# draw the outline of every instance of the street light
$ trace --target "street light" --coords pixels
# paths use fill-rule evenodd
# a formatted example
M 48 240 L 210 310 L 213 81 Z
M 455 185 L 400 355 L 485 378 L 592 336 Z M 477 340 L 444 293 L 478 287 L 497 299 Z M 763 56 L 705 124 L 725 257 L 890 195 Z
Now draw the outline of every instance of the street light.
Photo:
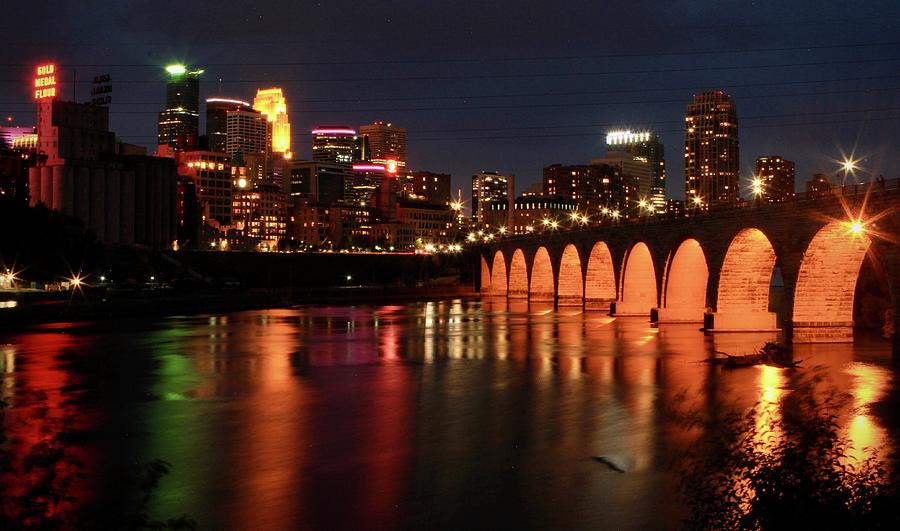
M 701 196 L 697 195 L 693 196 L 692 201 L 695 207 L 700 209 L 703 205 L 703 201 Z

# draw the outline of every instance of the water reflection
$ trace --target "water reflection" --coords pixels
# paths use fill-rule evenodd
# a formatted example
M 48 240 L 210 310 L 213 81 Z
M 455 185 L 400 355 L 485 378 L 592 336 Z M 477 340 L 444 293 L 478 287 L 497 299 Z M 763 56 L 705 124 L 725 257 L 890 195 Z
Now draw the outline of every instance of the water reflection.
M 747 353 L 774 337 L 770 334 L 701 334 L 695 325 L 652 325 L 641 318 L 613 318 L 600 313 L 499 299 L 459 300 L 380 306 L 321 306 L 163 319 L 158 322 L 30 332 L 0 340 L 4 376 L 0 393 L 14 401 L 30 388 L 48 391 L 58 407 L 68 395 L 62 389 L 89 367 L 102 366 L 104 392 L 98 395 L 100 452 L 108 467 L 90 469 L 98 477 L 120 464 L 159 458 L 172 463 L 172 474 L 162 482 L 153 511 L 163 517 L 189 513 L 204 528 L 460 528 L 464 527 L 643 528 L 672 527 L 680 511 L 668 465 L 674 452 L 702 434 L 672 421 L 672 413 L 735 411 L 752 412 L 759 428 L 773 426 L 798 379 L 787 371 L 766 367 L 730 370 L 701 363 L 716 351 Z M 797 355 L 825 368 L 821 392 L 836 387 L 850 392 L 854 403 L 841 421 L 860 459 L 894 441 L 870 407 L 894 389 L 887 344 L 873 347 L 802 346 Z M 590 460 L 593 455 L 618 455 L 628 463 L 628 473 L 617 474 Z M 59 353 L 75 351 L 93 362 L 76 370 L 59 359 Z M 771 445 L 780 432 L 758 442 Z

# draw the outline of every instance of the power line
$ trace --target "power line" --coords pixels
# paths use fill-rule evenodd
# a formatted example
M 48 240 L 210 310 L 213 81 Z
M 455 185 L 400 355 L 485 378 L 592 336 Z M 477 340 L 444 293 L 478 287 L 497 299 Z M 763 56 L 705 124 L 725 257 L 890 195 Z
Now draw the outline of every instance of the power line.
M 480 95 L 474 94 L 447 96 L 413 96 L 391 97 L 322 99 L 309 99 L 291 100 L 292 105 L 315 103 L 373 102 L 378 101 L 422 101 L 468 99 L 494 99 L 503 98 L 604 95 L 656 92 L 694 91 L 708 89 L 709 85 L 704 86 L 687 86 L 667 88 L 663 87 L 649 87 L 594 91 L 540 92 L 489 94 Z M 846 82 L 853 81 L 889 80 L 900 79 L 900 75 L 884 75 L 859 77 L 769 82 L 723 85 L 717 87 L 723 89 L 747 88 Z M 124 105 L 153 105 L 161 108 L 165 105 L 164 101 L 145 102 L 135 101 L 115 102 L 115 106 Z M 0 102 L 0 105 L 19 105 L 33 107 L 35 101 Z M 861 90 L 881 90 L 876 88 L 866 88 Z M 737 96 L 734 98 L 744 98 L 753 96 Z
M 221 82 L 225 84 L 254 83 L 300 83 L 374 81 L 414 81 L 467 79 L 506 79 L 564 77 L 585 77 L 627 74 L 643 74 L 712 71 L 727 71 L 753 69 L 790 68 L 813 66 L 826 66 L 879 63 L 900 61 L 900 58 L 887 58 L 885 59 L 866 59 L 796 63 L 715 66 L 657 69 L 579 72 L 559 72 L 484 74 L 460 74 L 452 76 L 406 76 L 327 78 L 283 79 L 244 79 Z M 160 83 L 159 79 L 153 80 L 117 80 L 115 84 L 133 84 Z M 22 79 L 1 79 L 0 83 L 21 83 Z M 70 81 L 67 83 L 91 84 L 92 80 Z
M 468 58 L 371 60 L 320 61 L 263 62 L 246 63 L 238 62 L 204 63 L 203 67 L 265 67 L 288 66 L 334 66 L 385 64 L 434 64 L 457 63 L 488 63 L 602 59 L 712 55 L 723 55 L 741 53 L 762 53 L 775 52 L 824 50 L 850 48 L 862 48 L 900 45 L 900 41 L 822 45 L 804 45 L 763 48 L 740 48 L 709 50 L 667 51 L 628 53 L 544 56 L 529 56 L 490 58 Z M 160 65 L 141 63 L 66 63 L 65 67 L 150 68 L 160 69 Z M 34 65 L 23 63 L 0 63 L 0 66 L 13 67 L 30 67 Z
M 598 131 L 582 133 L 573 133 L 522 135 L 502 135 L 419 137 L 409 137 L 407 141 L 431 141 L 517 139 L 521 138 L 594 137 L 599 136 Z M 436 133 L 492 131 L 505 131 L 535 129 L 543 129 L 566 128 L 570 129 L 585 128 L 591 128 L 600 129 L 621 126 L 621 122 L 573 125 L 559 125 L 524 127 L 507 127 L 472 129 L 422 130 L 408 130 L 407 133 Z M 862 109 L 841 111 L 827 111 L 807 113 L 790 113 L 749 116 L 740 118 L 741 121 L 791 117 L 818 116 L 826 116 L 859 113 L 879 113 L 900 111 L 900 107 Z M 838 123 L 851 123 L 868 121 L 899 120 L 900 116 L 881 116 L 814 122 L 802 122 L 775 124 L 741 124 L 738 129 L 775 128 L 785 126 L 823 125 Z M 124 135 L 118 137 L 124 139 L 135 139 L 156 140 L 157 136 L 145 135 Z M 292 143 L 305 144 L 312 142 L 305 134 L 304 136 L 292 136 Z M 684 128 L 652 130 L 656 134 L 684 132 Z M 661 124 L 680 124 L 683 120 L 663 120 L 654 123 Z
M 459 111 L 472 111 L 514 109 L 583 107 L 592 107 L 626 105 L 643 105 L 685 103 L 685 98 L 670 99 L 590 102 L 540 103 L 501 105 L 458 106 L 428 107 L 402 107 L 380 108 L 344 109 L 318 109 L 296 110 L 291 112 L 296 115 L 309 114 L 355 112 L 359 113 L 392 112 Z M 736 100 L 816 96 L 820 95 L 857 94 L 863 92 L 879 92 L 900 90 L 900 86 L 874 88 L 790 93 L 763 94 L 743 96 L 734 96 Z M 159 111 L 154 110 L 110 110 L 110 115 L 156 115 Z

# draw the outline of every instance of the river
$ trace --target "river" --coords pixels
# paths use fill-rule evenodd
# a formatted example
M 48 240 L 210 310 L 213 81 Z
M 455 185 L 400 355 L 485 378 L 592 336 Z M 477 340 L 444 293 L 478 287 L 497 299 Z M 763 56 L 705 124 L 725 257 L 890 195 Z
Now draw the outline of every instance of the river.
M 314 306 L 217 314 L 43 325 L 0 337 L 3 377 L 0 396 L 7 405 L 3 428 L 16 458 L 55 434 L 75 431 L 64 439 L 73 506 L 105 510 L 134 495 L 135 467 L 159 458 L 171 466 L 149 500 L 151 517 L 163 519 L 185 514 L 203 529 L 462 529 L 466 528 L 615 529 L 677 528 L 683 513 L 672 468 L 676 449 L 690 441 L 689 430 L 671 419 L 670 411 L 726 409 L 777 416 L 781 399 L 809 372 L 823 375 L 824 385 L 848 393 L 850 403 L 839 421 L 859 457 L 895 448 L 899 436 L 872 409 L 898 394 L 897 374 L 890 361 L 890 343 L 874 337 L 861 338 L 853 345 L 798 345 L 795 355 L 805 367 L 796 371 L 762 367 L 728 370 L 699 362 L 716 351 L 747 353 L 774 336 L 763 334 L 702 334 L 696 325 L 651 325 L 645 320 L 496 300 L 460 299 L 394 305 Z M 622 474 L 591 458 L 613 455 L 626 471 Z M 34 474 L 19 473 L 19 486 L 34 480 Z

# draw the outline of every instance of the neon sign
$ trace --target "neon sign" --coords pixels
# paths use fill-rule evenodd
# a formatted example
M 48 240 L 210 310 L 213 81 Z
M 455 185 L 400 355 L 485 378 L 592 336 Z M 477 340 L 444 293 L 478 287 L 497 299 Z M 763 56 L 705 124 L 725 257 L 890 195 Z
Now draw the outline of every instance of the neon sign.
M 390 174 L 396 174 L 398 171 L 398 162 L 395 160 L 388 160 L 386 166 L 385 170 Z
M 36 69 L 36 75 L 34 79 L 34 99 L 41 101 L 51 99 L 57 97 L 57 85 L 55 75 L 55 64 L 47 64 L 45 65 L 39 65 Z

